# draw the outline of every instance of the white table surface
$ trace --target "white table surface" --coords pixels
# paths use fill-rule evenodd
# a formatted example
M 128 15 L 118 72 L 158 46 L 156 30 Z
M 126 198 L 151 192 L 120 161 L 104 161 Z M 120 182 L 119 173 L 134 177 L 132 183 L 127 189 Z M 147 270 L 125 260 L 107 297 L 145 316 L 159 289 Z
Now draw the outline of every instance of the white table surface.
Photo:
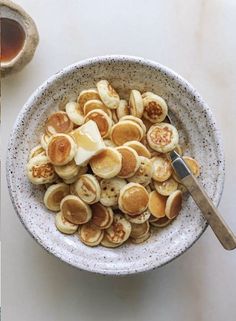
M 225 186 L 220 209 L 236 233 L 236 198 L 235 193 L 236 171 L 235 135 L 236 117 L 236 59 L 236 39 L 235 35 L 236 21 L 236 0 L 230 0 L 138 0 L 101 0 L 97 1 L 73 0 L 17 0 L 31 14 L 37 24 L 40 35 L 40 43 L 33 61 L 21 72 L 4 80 L 2 84 L 3 99 L 2 124 L 3 160 L 6 152 L 6 145 L 10 131 L 17 114 L 28 97 L 43 81 L 63 67 L 79 60 L 92 56 L 115 53 L 141 56 L 152 59 L 170 67 L 179 73 L 193 84 L 212 108 L 223 135 L 227 168 Z M 153 320 L 178 321 L 232 321 L 236 320 L 236 253 L 224 251 L 209 228 L 192 248 L 179 258 L 168 265 L 152 272 L 126 277 L 106 277 L 79 271 L 65 264 L 47 253 L 31 238 L 21 224 L 14 211 L 9 198 L 5 180 L 4 166 L 2 166 L 3 177 L 2 194 L 2 301 L 4 321 L 62 321 L 66 320 L 97 321 L 133 321 Z

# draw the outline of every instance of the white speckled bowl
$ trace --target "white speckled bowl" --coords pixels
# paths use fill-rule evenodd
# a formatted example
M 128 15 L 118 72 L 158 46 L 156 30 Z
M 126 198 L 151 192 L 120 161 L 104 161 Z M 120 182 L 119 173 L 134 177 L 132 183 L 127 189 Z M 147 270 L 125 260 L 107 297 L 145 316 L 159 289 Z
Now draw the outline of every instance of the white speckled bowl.
M 9 144 L 7 167 L 7 176 L 10 194 L 16 211 L 25 227 L 31 234 L 45 249 L 64 261 L 78 268 L 103 274 L 124 275 L 149 270 L 162 266 L 177 257 L 192 245 L 204 231 L 207 225 L 199 210 L 189 196 L 185 197 L 181 213 L 171 225 L 153 234 L 149 240 L 139 245 L 127 244 L 115 249 L 110 249 L 102 247 L 91 248 L 82 244 L 76 236 L 65 236 L 57 231 L 54 224 L 54 215 L 45 208 L 42 201 L 43 197 L 43 188 L 31 185 L 26 177 L 25 168 L 29 151 L 39 140 L 40 129 L 48 114 L 57 108 L 59 103 L 65 96 L 74 100 L 82 89 L 93 87 L 100 78 L 108 79 L 121 95 L 126 95 L 132 87 L 142 91 L 153 91 L 163 97 L 167 102 L 170 110 L 170 114 L 180 133 L 182 144 L 186 145 L 187 149 L 185 153 L 194 156 L 201 164 L 201 173 L 200 180 L 215 205 L 219 203 L 223 189 L 224 177 L 224 160 L 220 136 L 210 109 L 191 85 L 173 71 L 157 63 L 140 58 L 125 56 L 106 56 L 86 60 L 70 66 L 54 75 L 33 93 L 19 114 L 13 129 Z

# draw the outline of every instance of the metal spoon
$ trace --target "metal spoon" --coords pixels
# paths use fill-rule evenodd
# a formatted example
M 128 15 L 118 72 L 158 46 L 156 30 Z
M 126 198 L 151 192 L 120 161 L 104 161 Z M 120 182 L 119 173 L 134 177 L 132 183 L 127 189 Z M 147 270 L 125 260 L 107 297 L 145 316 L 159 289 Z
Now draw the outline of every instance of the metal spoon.
M 222 245 L 226 250 L 232 250 L 236 248 L 236 237 L 232 231 L 226 223 L 218 210 L 214 205 L 201 185 L 191 172 L 182 158 L 176 151 L 172 151 L 168 154 L 172 162 L 171 164 L 174 170 L 178 176 L 181 182 L 186 188 L 201 211 L 205 218 L 208 222 L 216 236 Z M 167 115 L 166 122 L 172 123 L 171 118 Z

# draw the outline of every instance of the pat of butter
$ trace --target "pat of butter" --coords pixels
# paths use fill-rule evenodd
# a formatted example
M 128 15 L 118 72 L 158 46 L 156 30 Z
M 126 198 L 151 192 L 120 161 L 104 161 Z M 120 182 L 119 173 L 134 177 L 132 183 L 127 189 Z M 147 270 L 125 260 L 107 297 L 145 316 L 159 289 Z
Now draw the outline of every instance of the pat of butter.
M 77 151 L 74 159 L 77 165 L 86 165 L 92 157 L 96 155 L 105 149 L 106 147 L 101 136 L 98 128 L 96 123 L 91 120 L 86 123 L 75 130 L 71 133 L 77 145 Z

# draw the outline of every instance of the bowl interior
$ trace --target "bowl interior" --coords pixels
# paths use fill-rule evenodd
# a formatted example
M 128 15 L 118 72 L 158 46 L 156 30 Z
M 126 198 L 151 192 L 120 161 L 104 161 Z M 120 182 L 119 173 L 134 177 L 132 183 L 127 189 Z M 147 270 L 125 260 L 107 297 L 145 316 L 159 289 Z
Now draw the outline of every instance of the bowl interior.
M 206 227 L 206 223 L 197 207 L 189 196 L 185 196 L 181 213 L 172 224 L 153 233 L 150 239 L 141 245 L 126 244 L 117 249 L 109 249 L 102 247 L 90 248 L 82 244 L 76 236 L 65 236 L 58 232 L 54 224 L 54 214 L 46 209 L 42 201 L 44 188 L 30 184 L 25 173 L 25 168 L 30 149 L 39 143 L 39 137 L 47 115 L 58 109 L 58 107 L 64 99 L 75 99 L 81 90 L 93 87 L 99 79 L 108 79 L 117 90 L 121 97 L 128 97 L 130 89 L 137 89 L 141 91 L 153 91 L 165 99 L 169 107 L 171 116 L 180 134 L 180 142 L 184 147 L 186 155 L 192 156 L 198 160 L 201 166 L 201 173 L 200 180 L 213 202 L 217 205 L 220 199 L 223 187 L 224 175 L 224 160 L 219 135 L 210 111 L 201 98 L 187 82 L 168 69 L 156 63 L 133 57 L 118 56 L 91 59 L 68 67 L 51 78 L 35 91 L 20 113 L 15 124 L 10 140 L 7 166 L 9 187 L 12 200 L 16 210 L 22 222 L 36 240 L 50 252 L 65 261 L 81 269 L 107 274 L 128 274 L 148 270 L 163 265 L 179 255 L 194 243 Z

